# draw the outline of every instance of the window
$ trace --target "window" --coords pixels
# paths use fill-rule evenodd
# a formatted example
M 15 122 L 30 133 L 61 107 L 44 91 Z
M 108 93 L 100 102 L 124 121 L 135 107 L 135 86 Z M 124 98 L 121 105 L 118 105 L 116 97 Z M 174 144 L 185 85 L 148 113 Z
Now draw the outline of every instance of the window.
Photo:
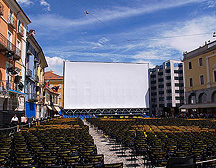
M 174 73 L 182 74 L 183 72 L 183 70 L 174 70 Z
M 158 81 L 159 82 L 163 82 L 163 78 L 159 78 Z
M 203 63 L 202 58 L 199 58 L 199 66 L 203 66 Z
M 184 93 L 184 90 L 175 90 L 175 93 Z
M 164 94 L 164 91 L 159 91 L 159 94 Z
M 21 49 L 21 44 L 20 40 L 17 40 L 17 48 L 20 49 Z
M 171 86 L 171 83 L 166 83 L 166 86 Z
M 160 76 L 163 75 L 163 72 L 158 72 L 159 77 Z
M 160 97 L 159 100 L 160 101 L 164 101 L 164 97 Z
M 172 100 L 172 96 L 167 96 L 167 100 Z
M 172 103 L 167 103 L 167 107 L 172 107 Z
M 169 80 L 171 79 L 171 76 L 166 76 L 166 79 Z
M 202 74 L 200 77 L 200 84 L 203 85 L 204 83 L 204 76 Z
M 21 22 L 22 21 L 18 20 L 18 32 L 21 32 Z
M 166 69 L 166 73 L 170 73 L 170 69 Z
M 164 88 L 164 85 L 159 85 L 159 88 Z
M 164 106 L 164 104 L 159 104 L 159 107 L 163 108 Z
M 156 86 L 152 87 L 151 86 L 151 90 L 155 90 L 156 88 Z
M 216 82 L 216 70 L 212 73 L 214 73 L 214 82 Z
M 13 23 L 13 12 L 10 8 L 9 10 L 8 21 L 9 23 Z
M 172 93 L 172 90 L 167 90 L 167 93 Z
M 192 87 L 193 85 L 193 79 L 191 77 L 189 80 L 189 86 Z
M 9 30 L 8 33 L 7 37 L 8 35 L 7 39 L 10 41 L 8 42 L 7 43 L 7 48 L 10 50 L 12 50 L 12 34 Z
M 175 80 L 183 80 L 183 77 L 174 77 Z
M 191 68 L 192 70 L 192 62 L 189 62 L 188 66 L 190 70 Z

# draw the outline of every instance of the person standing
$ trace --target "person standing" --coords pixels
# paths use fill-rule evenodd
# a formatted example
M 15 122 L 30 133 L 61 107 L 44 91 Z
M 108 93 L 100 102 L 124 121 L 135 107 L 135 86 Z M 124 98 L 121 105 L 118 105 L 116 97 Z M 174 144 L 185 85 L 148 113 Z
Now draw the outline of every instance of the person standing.
M 16 113 L 12 118 L 11 120 L 11 124 L 14 126 L 16 126 L 19 122 L 19 120 L 17 116 L 16 117 Z
M 27 123 L 27 117 L 23 114 L 21 118 L 21 124 L 23 125 Z

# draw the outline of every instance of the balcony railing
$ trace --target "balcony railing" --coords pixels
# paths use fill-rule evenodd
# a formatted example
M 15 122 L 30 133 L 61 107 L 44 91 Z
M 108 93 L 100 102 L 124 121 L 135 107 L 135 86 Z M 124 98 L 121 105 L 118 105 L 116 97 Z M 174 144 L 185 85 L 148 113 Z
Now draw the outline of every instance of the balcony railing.
M 18 29 L 18 35 L 22 36 L 23 38 L 24 34 L 24 30 L 22 26 L 19 26 Z
M 26 75 L 27 77 L 31 77 L 32 75 L 32 70 L 28 69 L 27 68 Z
M 8 89 L 12 88 L 11 87 L 11 84 L 8 82 L 4 80 L 0 80 L 0 97 L 4 96 L 3 97 L 9 96 L 8 95 Z
M 4 36 L 0 33 L 0 51 L 8 51 L 13 52 L 13 59 L 15 60 L 19 60 L 21 57 L 21 50 L 19 49 Z
M 37 94 L 35 93 L 30 93 L 28 94 L 29 98 L 28 96 L 28 101 L 33 101 L 33 102 L 37 101 Z
M 16 20 L 12 17 L 14 16 L 9 16 L 8 19 L 8 23 L 12 28 L 16 29 Z

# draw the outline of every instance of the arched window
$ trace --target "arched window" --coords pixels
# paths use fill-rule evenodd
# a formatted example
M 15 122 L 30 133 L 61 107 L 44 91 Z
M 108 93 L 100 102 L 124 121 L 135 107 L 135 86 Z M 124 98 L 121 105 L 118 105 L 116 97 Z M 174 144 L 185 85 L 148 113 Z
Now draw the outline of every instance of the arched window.
M 216 104 L 216 91 L 214 91 L 212 95 L 212 102 L 215 102 Z
M 188 100 L 188 104 L 196 104 L 196 97 L 194 93 L 193 93 L 189 95 Z
M 205 93 L 201 93 L 199 96 L 199 103 L 207 103 L 207 95 Z

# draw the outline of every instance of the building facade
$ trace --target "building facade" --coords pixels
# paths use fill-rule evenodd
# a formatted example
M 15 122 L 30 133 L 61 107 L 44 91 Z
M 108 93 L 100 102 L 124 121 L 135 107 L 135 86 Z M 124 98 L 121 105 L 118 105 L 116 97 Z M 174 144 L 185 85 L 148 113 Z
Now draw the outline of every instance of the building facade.
M 175 116 L 173 115 L 178 112 L 178 107 L 180 107 L 184 102 L 184 91 L 183 68 L 183 64 L 181 61 L 169 60 L 160 65 L 158 65 L 154 68 L 150 68 L 149 71 L 150 83 L 149 81 L 150 89 L 150 113 L 157 116 L 164 115 L 165 115 L 165 112 L 169 115 Z
M 40 118 L 47 117 L 48 115 L 47 108 L 45 104 L 45 82 L 44 78 L 45 74 L 45 68 L 49 66 L 48 65 L 46 59 L 42 50 L 42 48 L 38 54 L 38 58 L 39 58 L 37 66 L 37 75 L 39 78 L 39 80 L 37 84 L 37 89 L 38 87 L 37 94 L 37 99 L 38 101 L 36 103 L 36 118 Z
M 59 94 L 51 89 L 47 86 L 45 86 L 44 91 L 44 96 L 45 94 L 44 98 L 46 107 L 47 114 L 46 112 L 46 117 L 54 117 L 54 115 L 58 113 L 60 111 L 59 108 Z
M 49 86 L 52 90 L 52 87 L 54 91 L 56 91 L 59 95 L 59 107 L 62 108 L 63 108 L 63 87 L 64 89 L 63 80 L 63 76 L 58 75 L 54 73 L 52 72 L 54 71 L 47 71 L 49 72 L 45 72 L 45 81 Z M 56 88 L 57 90 L 54 89 Z
M 43 87 L 41 84 L 43 81 L 43 76 L 44 68 L 48 66 L 45 59 L 42 49 L 35 38 L 35 31 L 31 29 L 28 33 L 27 39 L 27 43 L 26 50 L 27 48 L 26 57 L 26 79 L 25 83 L 26 91 L 25 89 L 26 101 L 26 113 L 27 117 L 32 117 L 32 116 L 38 119 L 39 118 L 43 118 L 44 114 L 43 104 L 44 104 L 43 100 L 40 99 L 43 91 Z M 41 74 L 42 71 L 42 76 Z
M 27 25 L 31 23 L 30 19 L 26 15 L 22 9 L 19 5 L 15 0 L 1 0 L 0 3 L 0 63 L 0 111 L 5 111 L 9 112 L 9 111 L 18 113 L 19 111 L 22 112 L 25 110 L 25 95 L 24 91 L 25 71 L 26 42 L 26 33 Z
M 205 43 L 205 45 L 194 50 L 190 52 L 186 52 L 182 55 L 184 55 L 184 60 L 185 90 L 185 105 L 180 108 L 185 109 L 186 109 L 190 112 L 204 113 L 208 113 L 211 114 L 216 112 L 216 41 L 214 41 L 209 43 Z

